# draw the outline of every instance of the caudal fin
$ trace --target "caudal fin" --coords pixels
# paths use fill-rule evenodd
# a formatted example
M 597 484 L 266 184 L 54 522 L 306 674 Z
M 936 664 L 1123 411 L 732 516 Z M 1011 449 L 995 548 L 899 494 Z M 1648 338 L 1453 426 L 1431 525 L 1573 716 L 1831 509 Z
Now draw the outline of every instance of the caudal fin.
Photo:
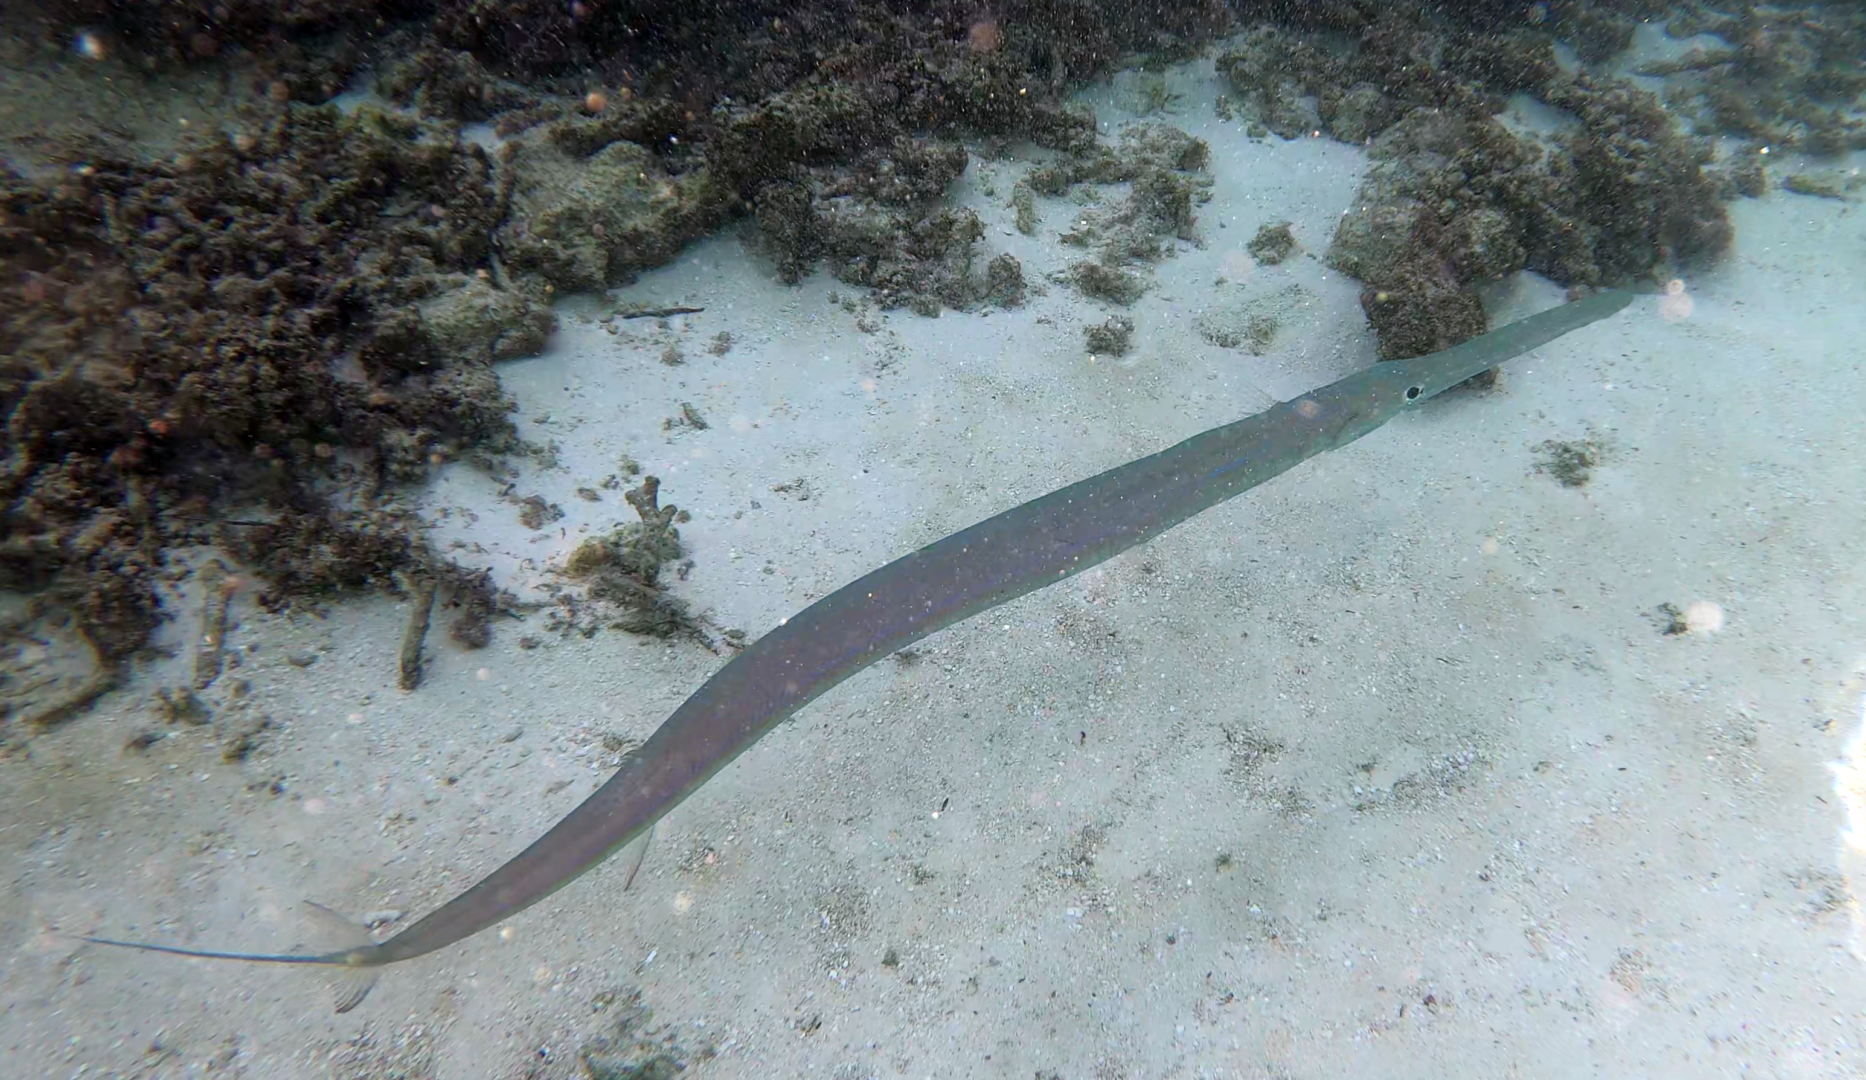
M 333 969 L 337 1012 L 346 1013 L 359 1005 L 375 983 L 379 971 L 369 958 L 375 946 L 367 928 L 320 904 L 306 900 L 306 916 L 311 925 L 316 949 L 312 951 L 274 954 L 195 949 L 149 942 L 124 940 L 91 935 L 76 935 L 78 940 L 106 946 L 185 957 L 258 963 L 312 965 Z

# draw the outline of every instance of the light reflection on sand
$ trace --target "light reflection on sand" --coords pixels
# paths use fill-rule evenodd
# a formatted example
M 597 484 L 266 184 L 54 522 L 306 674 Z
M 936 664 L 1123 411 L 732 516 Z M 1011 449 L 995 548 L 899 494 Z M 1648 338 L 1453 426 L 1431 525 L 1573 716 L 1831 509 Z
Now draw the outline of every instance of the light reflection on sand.
M 1834 774 L 1834 788 L 1846 813 L 1846 825 L 1842 832 L 1839 867 L 1847 886 L 1846 905 L 1853 923 L 1849 946 L 1856 959 L 1866 960 L 1866 912 L 1861 909 L 1860 892 L 1866 888 L 1866 658 L 1857 663 L 1849 691 L 1856 698 L 1858 723 L 1841 756 L 1831 767 Z

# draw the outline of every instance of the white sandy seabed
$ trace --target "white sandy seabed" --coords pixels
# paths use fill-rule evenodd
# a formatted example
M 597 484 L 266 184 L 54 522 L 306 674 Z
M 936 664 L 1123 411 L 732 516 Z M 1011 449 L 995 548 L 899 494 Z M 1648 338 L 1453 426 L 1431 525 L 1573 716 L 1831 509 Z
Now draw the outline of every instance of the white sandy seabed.
M 335 1017 L 318 978 L 297 970 L 182 960 L 75 945 L 59 929 L 266 950 L 304 941 L 303 898 L 407 924 L 516 852 L 606 778 L 617 746 L 646 735 L 723 660 L 695 645 L 548 634 L 534 615 L 472 653 L 433 633 L 426 684 L 400 693 L 393 660 L 407 609 L 387 600 L 347 604 L 325 618 L 267 616 L 240 596 L 233 638 L 250 712 L 276 721 L 242 765 L 187 731 L 139 755 L 121 750 L 125 733 L 148 724 L 153 687 L 185 682 L 187 648 L 0 767 L 0 1052 L 6 1076 L 568 1077 L 637 993 L 653 1017 L 637 1028 L 705 1077 L 1859 1076 L 1866 1073 L 1866 951 L 1858 918 L 1866 823 L 1866 444 L 1862 432 L 1866 220 L 1848 203 L 1780 193 L 1735 205 L 1736 250 L 1688 288 L 1688 314 L 1651 298 L 1510 364 L 1499 392 L 1449 396 L 1085 574 L 949 630 L 857 676 L 759 744 L 665 821 L 634 889 L 605 867 L 495 931 L 390 971 L 362 1009 Z M 692 571 L 676 592 L 717 624 L 757 633 L 859 574 L 998 510 L 1347 374 L 1373 357 L 1355 287 L 1316 258 L 1353 200 L 1364 155 L 1326 140 L 1256 142 L 1214 116 L 1210 62 L 1174 73 L 1179 125 L 1212 143 L 1215 189 L 1191 244 L 1158 266 L 1127 358 L 1088 356 L 1082 330 L 1110 313 L 1053 283 L 1012 312 L 877 315 L 864 333 L 823 276 L 787 289 L 736 234 L 715 237 L 620 294 L 622 301 L 704 306 L 669 325 L 601 324 L 575 299 L 548 354 L 503 367 L 528 437 L 558 447 L 558 465 L 518 479 L 567 515 L 534 533 L 483 475 L 451 469 L 427 503 L 440 532 L 525 592 L 582 537 L 634 516 L 602 479 L 632 454 L 683 509 Z M 1038 239 L 1014 231 L 1007 197 L 1029 158 L 975 161 L 955 193 L 1039 282 L 1078 254 L 1054 241 L 1079 205 L 1046 200 Z M 1263 357 L 1210 345 L 1195 317 L 1293 283 L 1311 295 Z M 1603 457 L 1588 486 L 1567 489 L 1537 469 L 1543 441 L 1592 439 Z M 1250 267 L 1242 249 L 1261 224 L 1290 220 L 1303 251 L 1281 267 Z M 1559 301 L 1550 283 L 1527 278 L 1494 295 L 1496 324 Z M 1690 613 L 1691 633 L 1663 634 L 1662 604 Z M 662 429 L 686 401 L 711 427 Z M 1123 118 L 1111 88 L 1095 99 L 1112 131 Z M 671 336 L 687 362 L 659 362 Z

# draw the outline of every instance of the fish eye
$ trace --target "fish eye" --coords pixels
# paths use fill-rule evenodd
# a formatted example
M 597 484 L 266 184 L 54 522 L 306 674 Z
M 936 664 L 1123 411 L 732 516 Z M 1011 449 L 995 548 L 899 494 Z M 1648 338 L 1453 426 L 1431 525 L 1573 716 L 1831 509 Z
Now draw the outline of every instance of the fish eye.
M 1405 396 L 1408 401 L 1416 401 L 1422 396 L 1424 388 L 1418 385 L 1414 385 L 1407 388 L 1405 392 Z

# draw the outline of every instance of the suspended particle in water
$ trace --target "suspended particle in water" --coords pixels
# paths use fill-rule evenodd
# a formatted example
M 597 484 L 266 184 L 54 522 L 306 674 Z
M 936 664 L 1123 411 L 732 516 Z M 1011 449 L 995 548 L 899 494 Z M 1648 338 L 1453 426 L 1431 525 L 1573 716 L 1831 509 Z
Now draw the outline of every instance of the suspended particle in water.
M 1685 283 L 1680 279 L 1672 279 L 1665 285 L 1659 305 L 1659 314 L 1666 322 L 1678 322 L 1687 318 L 1693 313 L 1694 301 L 1686 290 Z
M 1002 45 L 1004 37 L 1003 31 L 997 19 L 991 16 L 987 16 L 974 21 L 968 28 L 967 42 L 970 49 L 976 53 L 991 53 Z
M 1256 262 L 1246 251 L 1234 249 L 1224 254 L 1221 265 L 1223 274 L 1229 281 L 1240 283 L 1249 281 L 1255 270 Z
M 100 35 L 90 30 L 81 30 L 74 36 L 73 49 L 83 58 L 95 61 L 103 60 L 106 56 L 106 50 L 104 42 Z
M 1704 635 L 1717 633 L 1723 629 L 1726 615 L 1720 605 L 1708 600 L 1699 600 L 1687 604 L 1683 612 L 1682 619 L 1687 632 Z

